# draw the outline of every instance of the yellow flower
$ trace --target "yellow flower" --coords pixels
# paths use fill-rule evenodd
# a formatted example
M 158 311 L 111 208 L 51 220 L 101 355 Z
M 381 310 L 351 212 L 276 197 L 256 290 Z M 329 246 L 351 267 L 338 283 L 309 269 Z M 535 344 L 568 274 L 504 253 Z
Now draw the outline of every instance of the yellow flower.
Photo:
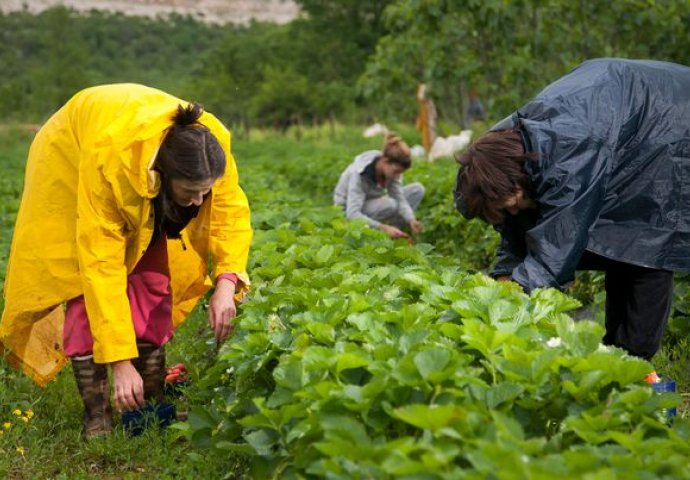
M 24 456 L 25 451 L 23 447 L 19 446 L 21 447 L 16 447 L 16 452 Z
M 22 416 L 21 419 L 23 422 L 27 423 L 29 422 L 29 418 L 25 416 Z
M 5 422 L 4 421 L 3 426 L 5 429 L 5 430 L 9 430 L 11 428 L 12 424 L 9 422 Z
M 22 415 L 22 411 L 19 409 L 14 409 L 12 413 L 16 416 L 20 416 Z
M 34 416 L 34 413 L 32 409 L 30 409 L 25 412 L 26 416 L 30 419 Z

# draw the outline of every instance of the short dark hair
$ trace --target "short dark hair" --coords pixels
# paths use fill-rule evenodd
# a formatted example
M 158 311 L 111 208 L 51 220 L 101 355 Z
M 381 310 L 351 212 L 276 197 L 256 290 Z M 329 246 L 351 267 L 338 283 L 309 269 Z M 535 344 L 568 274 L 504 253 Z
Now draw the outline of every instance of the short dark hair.
M 383 152 L 383 157 L 389 162 L 399 165 L 406 170 L 410 168 L 412 164 L 410 148 L 396 133 L 388 133 L 384 139 Z
M 536 154 L 526 153 L 520 133 L 516 128 L 511 130 L 491 131 L 480 136 L 458 160 L 462 167 L 458 180 L 458 187 L 465 203 L 466 209 L 472 217 L 476 216 L 493 225 L 503 224 L 505 213 L 502 202 L 515 193 L 516 188 L 520 187 L 527 193 L 530 189 L 529 178 L 524 168 L 525 162 L 536 158 Z
M 219 142 L 207 127 L 198 122 L 203 112 L 203 107 L 197 103 L 192 103 L 185 107 L 179 104 L 172 118 L 173 124 L 169 129 L 162 143 L 157 156 L 155 168 L 167 182 L 173 179 L 181 179 L 193 181 L 200 181 L 223 176 L 226 164 L 225 154 Z

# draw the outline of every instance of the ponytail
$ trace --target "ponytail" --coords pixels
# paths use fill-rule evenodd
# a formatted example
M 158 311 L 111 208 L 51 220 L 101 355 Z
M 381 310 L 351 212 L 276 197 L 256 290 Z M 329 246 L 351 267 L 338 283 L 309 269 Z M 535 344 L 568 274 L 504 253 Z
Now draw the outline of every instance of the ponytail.
M 180 179 L 195 181 L 219 178 L 224 174 L 226 163 L 225 153 L 218 141 L 208 128 L 198 121 L 203 113 L 203 107 L 197 103 L 192 103 L 185 107 L 179 104 L 172 118 L 173 124 L 170 128 L 159 150 L 155 168 L 165 180 Z

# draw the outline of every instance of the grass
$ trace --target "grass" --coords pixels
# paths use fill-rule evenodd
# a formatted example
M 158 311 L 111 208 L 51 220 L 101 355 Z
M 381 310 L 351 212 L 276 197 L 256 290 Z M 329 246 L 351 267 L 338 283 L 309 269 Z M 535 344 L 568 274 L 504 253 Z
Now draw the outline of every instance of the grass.
M 140 478 L 224 478 L 233 461 L 230 457 L 219 462 L 205 456 L 203 452 L 194 452 L 188 442 L 178 438 L 174 429 L 162 430 L 148 430 L 142 437 L 128 438 L 120 429 L 107 438 L 85 442 L 81 437 L 81 403 L 70 366 L 63 370 L 55 381 L 42 389 L 0 360 L 0 428 L 5 432 L 0 437 L 0 478 L 17 479 L 67 479 L 96 478 L 117 479 Z M 199 309 L 178 331 L 168 350 L 169 363 L 184 361 L 189 367 L 193 382 L 213 360 L 212 350 L 205 342 L 211 338 L 202 313 Z M 188 401 L 184 398 L 178 402 L 178 409 L 186 409 Z M 30 409 L 34 414 L 27 422 L 21 419 Z M 8 430 L 2 426 L 8 422 L 12 425 Z M 14 415 L 16 410 L 22 411 L 21 416 Z

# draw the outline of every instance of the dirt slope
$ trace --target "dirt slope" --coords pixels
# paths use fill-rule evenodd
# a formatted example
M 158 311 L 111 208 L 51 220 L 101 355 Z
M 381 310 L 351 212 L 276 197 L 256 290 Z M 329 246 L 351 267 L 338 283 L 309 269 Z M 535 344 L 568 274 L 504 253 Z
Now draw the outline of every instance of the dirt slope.
M 26 7 L 30 12 L 38 12 L 56 5 L 64 5 L 79 11 L 88 11 L 93 9 L 113 11 L 133 15 L 153 17 L 168 14 L 173 12 L 190 15 L 209 23 L 224 24 L 230 23 L 243 24 L 248 23 L 251 19 L 282 24 L 293 20 L 299 13 L 297 5 L 291 0 L 0 0 L 0 11 L 5 12 L 20 10 Z

